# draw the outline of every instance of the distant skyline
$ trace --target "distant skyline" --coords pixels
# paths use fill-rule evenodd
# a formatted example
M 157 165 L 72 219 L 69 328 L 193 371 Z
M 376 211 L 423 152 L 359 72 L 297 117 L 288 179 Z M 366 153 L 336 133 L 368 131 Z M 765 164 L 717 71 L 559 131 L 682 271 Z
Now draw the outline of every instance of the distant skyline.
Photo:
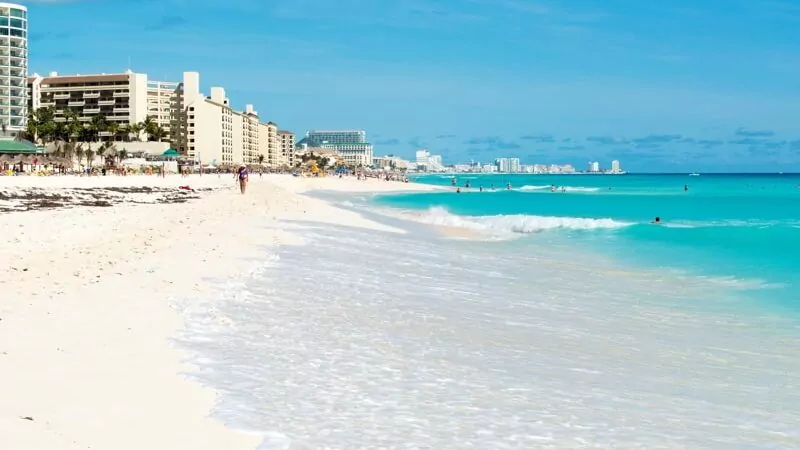
M 660 2 L 487 0 L 339 0 L 298 0 L 287 2 L 196 0 L 114 0 L 42 0 L 28 2 L 30 22 L 30 73 L 111 73 L 131 69 L 156 79 L 179 80 L 183 71 L 199 70 L 204 93 L 211 85 L 224 86 L 237 110 L 252 102 L 263 118 L 301 135 L 308 129 L 365 129 L 377 155 L 390 153 L 409 158 L 422 146 L 450 161 L 487 160 L 500 155 L 537 163 L 569 163 L 579 168 L 591 161 L 621 160 L 628 171 L 800 172 L 800 4 L 787 0 L 665 0 Z

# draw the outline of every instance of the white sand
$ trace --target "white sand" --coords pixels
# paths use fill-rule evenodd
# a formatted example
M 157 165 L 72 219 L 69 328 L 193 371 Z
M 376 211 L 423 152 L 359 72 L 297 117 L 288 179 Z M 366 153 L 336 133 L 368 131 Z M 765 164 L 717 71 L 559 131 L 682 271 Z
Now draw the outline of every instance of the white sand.
M 0 297 L 0 448 L 5 450 L 108 449 L 118 450 L 163 449 L 253 449 L 261 438 L 228 429 L 209 417 L 217 393 L 181 377 L 193 369 L 182 362 L 184 355 L 168 340 L 182 328 L 180 314 L 171 308 L 171 298 L 208 291 L 205 277 L 235 278 L 248 269 L 245 259 L 264 252 L 259 246 L 301 244 L 303 237 L 263 226 L 283 219 L 308 220 L 390 231 L 398 231 L 300 194 L 313 189 L 359 192 L 435 189 L 420 185 L 347 178 L 304 179 L 287 176 L 253 176 L 247 195 L 238 194 L 231 176 L 204 175 L 187 178 L 171 176 L 164 179 L 148 176 L 118 177 L 0 177 L 0 192 L 16 192 L 32 187 L 62 192 L 65 188 L 121 186 L 203 187 L 220 189 L 203 195 L 202 199 L 180 204 L 123 204 L 108 208 L 79 208 L 0 213 L 0 263 L 2 290 Z

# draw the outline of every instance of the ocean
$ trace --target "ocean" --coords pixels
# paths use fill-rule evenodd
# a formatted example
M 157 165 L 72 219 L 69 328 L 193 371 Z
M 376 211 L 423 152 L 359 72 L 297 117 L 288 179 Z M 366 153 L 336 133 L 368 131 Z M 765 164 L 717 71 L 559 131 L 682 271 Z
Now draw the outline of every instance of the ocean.
M 797 251 L 800 247 L 799 176 L 498 176 L 458 177 L 460 186 L 470 179 L 470 190 L 374 196 L 319 194 L 327 200 L 408 232 L 400 234 L 298 222 L 284 225 L 301 233 L 310 244 L 266 249 L 256 271 L 237 280 L 219 280 L 220 294 L 186 301 L 187 329 L 180 341 L 200 370 L 189 375 L 223 394 L 214 415 L 232 427 L 264 436 L 263 449 L 380 449 L 681 448 L 800 448 L 800 328 L 797 315 Z M 450 178 L 432 176 L 416 182 L 450 185 Z M 649 224 L 658 215 L 663 225 Z M 551 184 L 565 189 L 550 193 Z

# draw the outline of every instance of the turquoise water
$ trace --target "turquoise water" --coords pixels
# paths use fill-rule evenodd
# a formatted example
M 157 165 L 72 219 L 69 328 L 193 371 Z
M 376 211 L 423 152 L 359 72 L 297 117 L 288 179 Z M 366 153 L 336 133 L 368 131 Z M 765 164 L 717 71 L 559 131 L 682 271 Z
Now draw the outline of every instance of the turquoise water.
M 338 449 L 383 448 L 486 449 L 585 448 L 800 449 L 800 325 L 796 313 L 797 193 L 794 178 L 767 177 L 605 176 L 507 177 L 521 190 L 454 193 L 451 187 L 440 193 L 390 195 L 318 193 L 314 196 L 402 231 L 387 232 L 297 220 L 263 225 L 300 237 L 307 245 L 266 246 L 247 277 L 211 280 L 209 288 L 180 301 L 187 321 L 180 341 L 198 370 L 192 377 L 222 393 L 215 415 L 230 426 L 264 437 L 260 449 L 317 448 Z M 476 177 L 472 183 L 505 184 L 503 177 Z M 564 193 L 549 193 L 549 183 L 572 187 Z M 648 224 L 657 213 L 665 220 L 662 226 Z M 424 178 L 422 182 L 449 183 L 449 178 Z
M 579 175 L 546 176 L 542 175 L 467 175 L 458 177 L 457 183 L 463 191 L 455 194 L 450 175 L 419 176 L 415 181 L 452 187 L 444 192 L 382 196 L 376 200 L 382 205 L 417 212 L 416 218 L 424 222 L 510 235 L 522 239 L 519 245 L 558 244 L 601 253 L 633 266 L 667 269 L 690 276 L 707 277 L 709 281 L 747 293 L 750 300 L 759 304 L 800 309 L 800 297 L 796 293 L 800 263 L 800 176 L 794 175 L 633 175 L 611 176 Z M 655 226 L 650 223 L 658 215 L 663 225 Z

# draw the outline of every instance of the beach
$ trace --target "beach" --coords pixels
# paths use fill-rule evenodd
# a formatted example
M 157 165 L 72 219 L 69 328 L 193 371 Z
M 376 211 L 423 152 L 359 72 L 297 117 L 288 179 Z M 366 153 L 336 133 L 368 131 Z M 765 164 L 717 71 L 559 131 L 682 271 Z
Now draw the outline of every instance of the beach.
M 753 224 L 709 207 L 697 209 L 708 217 L 676 223 L 683 207 L 673 207 L 668 226 L 657 227 L 624 215 L 652 204 L 665 208 L 673 201 L 718 203 L 713 183 L 692 185 L 697 198 L 671 193 L 671 180 L 632 178 L 609 191 L 582 180 L 565 194 L 549 192 L 546 186 L 509 191 L 452 193 L 452 187 L 332 177 L 253 176 L 246 195 L 241 195 L 231 175 L 187 177 L 0 177 L 3 284 L 0 318 L 0 432 L 3 449 L 254 449 L 258 450 L 388 448 L 733 448 L 745 446 L 797 448 L 799 341 L 796 315 L 778 295 L 795 285 L 795 278 L 768 279 L 723 272 L 712 275 L 650 263 L 643 250 L 656 248 L 663 256 L 670 248 L 639 237 L 670 239 L 712 229 L 757 237 L 765 218 L 780 220 L 769 232 L 796 233 L 786 207 Z M 773 197 L 788 203 L 797 195 L 784 184 L 775 184 Z M 758 188 L 753 204 L 763 203 L 764 190 Z M 720 267 L 698 257 L 697 265 Z M 629 259 L 625 250 L 637 251 L 638 259 Z
M 240 195 L 230 176 L 205 175 L 186 177 L 0 177 L 0 195 L 6 212 L 0 213 L 0 265 L 4 271 L 0 321 L 0 430 L 4 450 L 44 449 L 253 449 L 263 437 L 229 429 L 208 416 L 218 397 L 215 392 L 185 378 L 194 368 L 172 340 L 185 326 L 173 300 L 192 295 L 214 295 L 206 280 L 245 277 L 252 259 L 263 255 L 265 248 L 304 244 L 303 235 L 282 230 L 279 222 L 299 220 L 390 232 L 401 232 L 302 194 L 313 189 L 369 193 L 434 189 L 420 185 L 345 178 L 306 179 L 287 176 L 252 176 L 246 195 Z M 57 206 L 26 205 L 22 198 L 29 196 L 59 196 Z M 103 204 L 85 204 L 85 196 L 98 197 Z

